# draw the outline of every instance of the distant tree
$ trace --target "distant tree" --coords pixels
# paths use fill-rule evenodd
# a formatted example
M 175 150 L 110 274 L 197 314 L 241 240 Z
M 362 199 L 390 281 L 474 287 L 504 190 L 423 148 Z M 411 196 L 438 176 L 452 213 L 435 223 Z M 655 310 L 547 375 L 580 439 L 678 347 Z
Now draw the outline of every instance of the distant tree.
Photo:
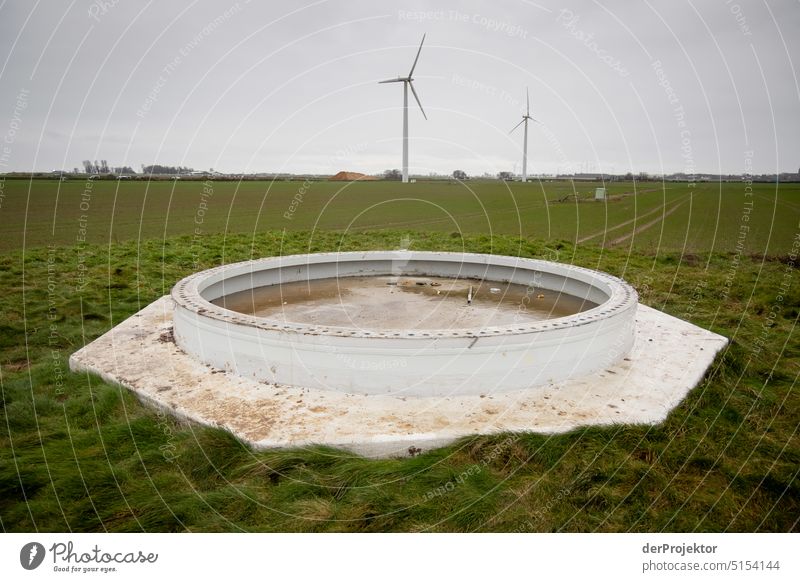
M 83 167 L 86 174 L 90 174 L 94 173 L 93 170 L 93 166 L 91 161 L 89 160 L 83 160 L 82 163 Z
M 142 172 L 146 174 L 158 174 L 171 175 L 186 174 L 192 172 L 193 168 L 177 166 L 177 167 L 160 165 L 154 164 L 156 165 L 142 166 Z
M 398 181 L 402 179 L 402 174 L 400 170 L 396 169 L 393 169 L 384 171 L 384 180 L 391 180 Z
M 507 171 L 503 171 L 498 173 L 497 178 L 504 181 L 509 181 L 513 180 L 513 173 Z
M 467 173 L 462 170 L 455 170 L 452 175 L 456 180 L 467 180 L 468 178 Z
M 119 167 L 115 167 L 111 168 L 112 172 L 119 175 L 124 174 L 135 174 L 135 172 L 131 167 L 127 166 L 123 166 Z

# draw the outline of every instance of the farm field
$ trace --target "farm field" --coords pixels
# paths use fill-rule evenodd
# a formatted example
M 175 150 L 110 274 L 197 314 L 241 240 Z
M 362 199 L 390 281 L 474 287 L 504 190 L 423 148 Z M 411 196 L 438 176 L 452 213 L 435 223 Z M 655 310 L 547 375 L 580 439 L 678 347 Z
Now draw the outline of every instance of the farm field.
M 364 183 L 298 182 L 98 182 L 92 183 L 7 180 L 0 210 L 4 233 L 0 243 L 0 408 L 5 430 L 0 437 L 0 526 L 7 531 L 790 531 L 798 530 L 800 450 L 798 446 L 800 352 L 795 341 L 800 289 L 791 256 L 800 246 L 800 185 L 753 185 L 753 197 L 745 195 L 745 184 L 610 183 L 608 202 L 590 201 L 597 184 L 473 182 Z M 317 447 L 284 451 L 252 451 L 223 431 L 183 424 L 142 405 L 126 391 L 92 376 L 68 372 L 68 355 L 168 291 L 182 277 L 200 269 L 251 258 L 309 252 L 404 248 L 480 252 L 552 259 L 602 270 L 627 279 L 638 290 L 641 302 L 729 337 L 732 341 L 703 381 L 661 425 L 590 428 L 559 435 L 520 434 L 467 438 L 455 445 L 405 460 L 368 460 L 336 450 Z M 466 474 L 453 493 L 441 493 Z
M 615 182 L 607 184 L 609 199 L 603 203 L 590 200 L 598 183 L 547 182 L 522 184 L 485 181 L 464 182 L 430 181 L 404 185 L 391 182 L 240 182 L 159 181 L 147 182 L 6 180 L 0 215 L 3 226 L 0 251 L 84 242 L 105 243 L 186 235 L 235 234 L 257 234 L 272 231 L 357 231 L 396 230 L 531 237 L 544 241 L 564 241 L 574 244 L 656 252 L 664 251 L 697 254 L 740 250 L 751 255 L 784 255 L 791 245 L 800 212 L 800 184 L 753 184 L 751 197 L 742 183 L 700 183 L 691 189 L 687 183 Z
M 795 338 L 800 294 L 796 271 L 787 258 L 791 241 L 772 258 L 705 251 L 705 261 L 663 245 L 631 252 L 630 248 L 498 234 L 491 236 L 406 229 L 337 232 L 266 230 L 253 234 L 208 234 L 199 245 L 191 235 L 157 234 L 160 216 L 149 210 L 142 236 L 120 241 L 9 250 L 0 255 L 0 397 L 0 525 L 4 531 L 351 531 L 507 531 L 511 532 L 598 531 L 797 531 L 800 526 L 800 448 L 798 444 L 800 351 Z M 185 424 L 142 405 L 130 393 L 90 375 L 68 372 L 68 355 L 163 294 L 182 277 L 198 269 L 255 257 L 299 252 L 397 248 L 401 241 L 418 250 L 460 250 L 557 259 L 622 276 L 637 288 L 642 302 L 731 338 L 731 342 L 698 387 L 658 426 L 622 425 L 582 429 L 563 434 L 507 434 L 472 438 L 408 459 L 372 461 L 334 449 L 315 447 L 277 451 L 252 451 L 221 430 Z M 140 214 L 124 224 L 137 229 Z M 67 224 L 58 236 L 71 237 Z M 791 240 L 788 225 L 781 236 Z

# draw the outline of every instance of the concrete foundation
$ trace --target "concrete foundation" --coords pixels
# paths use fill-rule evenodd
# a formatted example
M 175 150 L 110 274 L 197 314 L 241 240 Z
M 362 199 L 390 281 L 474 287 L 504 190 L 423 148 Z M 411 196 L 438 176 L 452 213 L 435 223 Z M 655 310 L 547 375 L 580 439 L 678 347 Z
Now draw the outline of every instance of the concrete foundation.
M 513 391 L 422 398 L 385 395 L 366 395 L 296 387 L 248 379 L 232 372 L 224 373 L 189 356 L 173 342 L 175 304 L 170 297 L 163 297 L 73 354 L 70 359 L 71 370 L 90 372 L 133 391 L 142 401 L 190 421 L 226 429 L 255 448 L 288 447 L 322 444 L 373 457 L 405 456 L 451 443 L 462 436 L 510 431 L 563 432 L 580 426 L 625 423 L 660 423 L 700 380 L 728 340 L 718 335 L 643 305 L 636 312 L 632 347 L 626 357 L 589 375 Z M 345 368 L 359 364 L 341 358 L 338 365 Z

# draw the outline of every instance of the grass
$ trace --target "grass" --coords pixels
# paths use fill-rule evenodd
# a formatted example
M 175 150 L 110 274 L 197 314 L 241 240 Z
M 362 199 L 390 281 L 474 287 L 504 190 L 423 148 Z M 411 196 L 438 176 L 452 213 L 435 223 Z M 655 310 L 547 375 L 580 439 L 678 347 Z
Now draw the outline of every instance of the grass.
M 397 230 L 330 232 L 259 231 L 255 234 L 204 234 L 200 242 L 192 236 L 144 237 L 112 244 L 42 247 L 0 254 L 1 307 L 0 336 L 0 525 L 4 531 L 775 531 L 797 531 L 800 514 L 800 399 L 797 388 L 800 357 L 796 333 L 800 295 L 796 269 L 790 267 L 791 235 L 783 231 L 780 251 L 768 256 L 705 251 L 702 256 L 663 249 L 630 252 L 624 245 L 608 249 L 597 244 L 577 246 L 560 239 Z M 637 286 L 642 302 L 730 337 L 731 343 L 704 380 L 659 426 L 624 425 L 583 429 L 560 435 L 510 434 L 464 439 L 452 446 L 403 460 L 367 460 L 342 451 L 322 448 L 253 452 L 223 431 L 183 424 L 141 405 L 130 393 L 92 376 L 67 372 L 68 355 L 167 291 L 180 278 L 200 268 L 261 256 L 319 251 L 396 248 L 405 236 L 414 249 L 457 250 L 552 258 L 610 272 Z
M 86 241 L 110 244 L 124 241 L 190 235 L 267 233 L 274 230 L 300 231 L 319 230 L 346 232 L 403 229 L 532 237 L 546 241 L 563 240 L 590 246 L 610 246 L 648 252 L 732 252 L 737 248 L 746 203 L 753 202 L 747 220 L 748 233 L 742 243 L 748 254 L 775 254 L 791 243 L 800 209 L 800 184 L 753 184 L 753 196 L 747 196 L 744 183 L 700 183 L 691 189 L 687 183 L 617 182 L 606 184 L 610 198 L 606 203 L 590 201 L 597 183 L 550 182 L 521 184 L 491 181 L 398 183 L 394 182 L 233 182 L 60 181 L 46 180 L 6 180 L 0 202 L 0 214 L 5 228 L 0 244 L 0 252 L 49 245 L 68 245 Z

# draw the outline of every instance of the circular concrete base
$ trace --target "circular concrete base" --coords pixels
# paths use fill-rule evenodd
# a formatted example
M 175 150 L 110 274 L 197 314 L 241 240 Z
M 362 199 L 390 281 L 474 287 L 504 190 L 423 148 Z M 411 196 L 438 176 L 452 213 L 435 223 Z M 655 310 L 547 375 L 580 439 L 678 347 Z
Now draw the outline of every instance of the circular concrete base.
M 173 288 L 175 341 L 184 351 L 202 363 L 258 381 L 356 394 L 425 397 L 507 392 L 565 380 L 599 371 L 623 359 L 633 344 L 637 294 L 627 283 L 609 275 L 578 267 L 538 260 L 481 254 L 393 251 L 313 254 L 271 258 L 223 266 L 186 277 Z M 223 296 L 263 286 L 335 278 L 346 284 L 347 278 L 384 275 L 453 278 L 523 285 L 530 290 L 528 302 L 544 291 L 563 293 L 598 304 L 594 308 L 562 318 L 536 322 L 524 317 L 500 326 L 440 329 L 377 329 L 295 323 L 235 312 L 211 303 Z M 527 308 L 524 296 L 519 306 L 521 316 Z

